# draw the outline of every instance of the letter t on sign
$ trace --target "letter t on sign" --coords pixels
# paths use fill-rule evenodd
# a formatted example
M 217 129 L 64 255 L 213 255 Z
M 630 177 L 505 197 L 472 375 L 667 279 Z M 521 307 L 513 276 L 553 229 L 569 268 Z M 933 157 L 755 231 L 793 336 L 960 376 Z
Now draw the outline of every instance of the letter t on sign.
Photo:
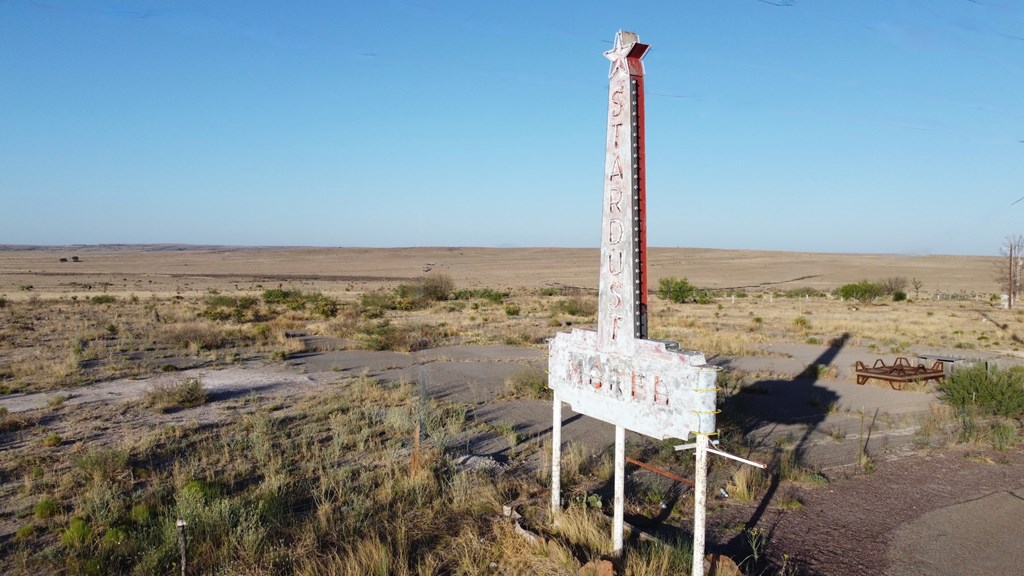
M 647 301 L 644 139 L 644 72 L 641 60 L 650 46 L 639 43 L 636 33 L 618 31 L 613 49 L 604 54 L 610 61 L 608 119 L 607 127 L 599 291 L 598 341 L 601 349 L 629 354 L 633 352 L 633 340 L 647 337 Z

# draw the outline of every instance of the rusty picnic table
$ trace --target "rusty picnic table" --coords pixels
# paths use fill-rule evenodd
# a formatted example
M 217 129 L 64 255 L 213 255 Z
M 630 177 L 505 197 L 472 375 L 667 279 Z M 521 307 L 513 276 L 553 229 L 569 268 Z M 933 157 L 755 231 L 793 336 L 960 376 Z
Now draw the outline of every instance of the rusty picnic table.
M 898 357 L 892 365 L 886 365 L 882 359 L 876 360 L 873 366 L 869 368 L 861 361 L 856 361 L 856 373 L 857 383 L 862 385 L 872 378 L 887 381 L 895 390 L 902 390 L 904 385 L 908 382 L 934 380 L 940 383 L 945 376 L 942 361 L 936 361 L 930 369 L 922 364 L 913 365 L 904 357 Z

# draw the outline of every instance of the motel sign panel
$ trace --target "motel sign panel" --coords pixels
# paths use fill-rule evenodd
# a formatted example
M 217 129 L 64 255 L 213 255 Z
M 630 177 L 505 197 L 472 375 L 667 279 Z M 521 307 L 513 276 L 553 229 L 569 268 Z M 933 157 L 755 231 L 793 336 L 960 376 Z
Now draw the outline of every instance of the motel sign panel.
M 678 350 L 671 343 L 636 339 L 632 355 L 617 350 L 607 351 L 599 349 L 597 332 L 576 329 L 569 333 L 559 333 L 550 345 L 549 380 L 560 400 L 569 403 L 575 411 L 657 439 L 686 438 L 692 432 L 708 434 L 715 432 L 716 371 L 706 365 L 703 354 Z

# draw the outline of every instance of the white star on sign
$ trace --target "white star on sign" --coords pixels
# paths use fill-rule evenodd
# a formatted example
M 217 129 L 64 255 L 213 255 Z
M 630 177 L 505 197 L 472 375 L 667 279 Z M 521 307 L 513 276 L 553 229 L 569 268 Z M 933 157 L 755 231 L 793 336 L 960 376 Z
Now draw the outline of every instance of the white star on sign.
M 624 33 L 621 31 L 615 35 L 614 49 L 604 52 L 604 56 L 611 61 L 611 65 L 609 73 L 609 78 L 615 75 L 616 71 L 621 69 L 628 74 L 629 70 L 626 61 L 627 56 L 636 42 L 636 36 L 632 34 L 632 41 L 627 44 L 622 44 Z

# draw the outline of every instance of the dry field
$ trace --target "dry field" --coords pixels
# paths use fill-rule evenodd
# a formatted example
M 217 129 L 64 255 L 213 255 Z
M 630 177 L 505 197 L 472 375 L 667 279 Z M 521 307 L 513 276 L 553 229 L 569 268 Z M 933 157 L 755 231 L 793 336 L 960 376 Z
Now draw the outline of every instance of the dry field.
M 386 282 L 412 279 L 430 272 L 447 274 L 464 288 L 489 287 L 497 289 L 571 286 L 596 288 L 597 249 L 526 248 L 522 249 L 449 248 L 364 249 L 347 248 L 236 248 L 228 247 L 132 246 L 18 249 L 0 246 L 0 293 L 12 298 L 21 297 L 19 287 L 31 285 L 38 291 L 51 294 L 81 294 L 91 290 L 167 294 L 201 293 L 209 288 L 254 289 L 255 284 L 299 283 L 332 291 L 373 289 Z M 849 282 L 897 276 L 921 279 L 926 294 L 967 292 L 987 295 L 998 290 L 993 280 L 999 259 L 985 257 L 828 254 L 698 249 L 651 248 L 650 257 L 651 287 L 663 276 L 687 277 L 695 285 L 710 288 L 779 288 L 810 287 L 827 290 Z
M 190 377 L 105 406 L 70 407 L 67 400 L 100 383 L 215 368 L 278 368 L 291 358 L 323 350 L 391 350 L 407 352 L 453 345 L 510 345 L 540 349 L 556 331 L 594 325 L 597 250 L 432 248 L 412 249 L 204 248 L 162 247 L 0 249 L 0 399 L 48 390 L 47 407 L 0 415 L 0 562 L 12 573 L 171 573 L 179 566 L 176 518 L 190 522 L 189 557 L 194 573 L 281 574 L 576 574 L 582 564 L 607 554 L 607 520 L 600 510 L 611 467 L 608 458 L 571 447 L 563 477 L 571 503 L 556 525 L 524 506 L 522 523 L 542 534 L 530 543 L 502 513 L 502 503 L 543 501 L 547 475 L 542 438 L 527 438 L 514 428 L 478 420 L 467 403 L 431 400 L 422 405 L 411 382 L 388 385 L 340 374 L 323 389 L 289 402 L 257 395 L 216 398 Z M 652 288 L 660 277 L 685 277 L 698 287 L 716 290 L 705 304 L 676 304 L 651 296 L 651 334 L 715 356 L 767 357 L 769 344 L 824 345 L 838 339 L 877 355 L 891 356 L 923 351 L 1013 357 L 1020 354 L 1024 315 L 995 306 L 995 258 L 799 254 L 656 248 L 651 257 Z M 668 547 L 634 542 L 621 568 L 625 574 L 660 574 L 689 566 L 685 541 Z M 845 283 L 898 277 L 920 280 L 919 291 L 908 285 L 909 301 L 843 302 L 831 292 Z M 468 437 L 488 434 L 507 439 L 509 457 L 498 472 L 457 465 L 453 448 Z M 678 498 L 664 483 L 636 480 L 631 486 L 630 514 L 654 517 Z M 504 403 L 545 397 L 543 372 L 524 365 L 497 396 Z M 766 574 L 794 574 L 797 570 L 747 532 L 746 568 Z M 776 461 L 777 478 L 813 489 L 825 479 L 791 460 Z M 737 469 L 723 466 L 715 473 L 753 501 L 768 479 L 731 477 Z M 647 445 L 643 456 L 686 475 L 688 464 L 657 445 Z M 422 424 L 423 445 L 415 466 L 410 466 L 414 425 Z M 204 403 L 222 403 L 233 417 L 202 418 Z M 843 367 L 824 366 L 820 374 L 834 379 Z M 685 511 L 668 508 L 672 518 L 685 525 Z

